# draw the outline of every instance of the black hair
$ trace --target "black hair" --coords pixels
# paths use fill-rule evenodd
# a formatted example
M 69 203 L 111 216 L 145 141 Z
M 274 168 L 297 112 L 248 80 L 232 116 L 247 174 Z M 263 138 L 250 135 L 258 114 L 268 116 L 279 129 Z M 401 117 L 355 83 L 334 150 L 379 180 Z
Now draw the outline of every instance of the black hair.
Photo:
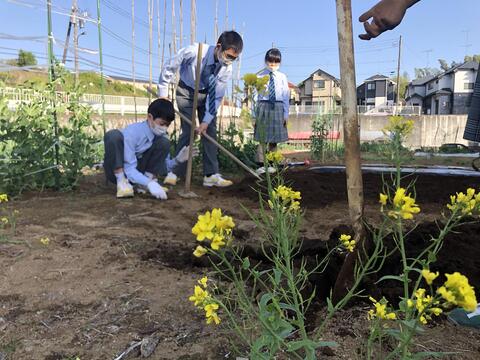
M 216 44 L 220 44 L 223 52 L 224 51 L 229 49 L 233 49 L 236 53 L 241 53 L 243 49 L 243 41 L 241 35 L 234 31 L 224 31 L 220 36 Z
M 161 118 L 169 123 L 173 121 L 175 116 L 174 108 L 172 102 L 166 99 L 156 99 L 149 105 L 148 109 L 148 113 L 152 115 L 153 119 Z
M 282 58 L 280 50 L 276 48 L 272 48 L 266 52 L 265 58 L 265 62 L 280 63 L 281 63 L 281 58 Z

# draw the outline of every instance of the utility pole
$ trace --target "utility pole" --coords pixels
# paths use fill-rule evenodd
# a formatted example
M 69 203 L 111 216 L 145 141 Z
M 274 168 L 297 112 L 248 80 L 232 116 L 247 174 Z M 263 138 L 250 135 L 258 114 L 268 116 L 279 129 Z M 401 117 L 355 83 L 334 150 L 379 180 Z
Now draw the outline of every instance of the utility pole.
M 338 302 L 353 284 L 354 271 L 357 258 L 364 247 L 365 237 L 365 229 L 363 221 L 364 202 L 360 152 L 359 124 L 358 119 L 356 91 L 354 51 L 353 40 L 351 0 L 336 0 L 337 26 L 341 81 L 344 136 L 347 192 L 350 220 L 354 231 L 354 238 L 357 245 L 354 252 L 348 254 L 340 271 L 333 290 L 333 303 Z
M 191 0 L 191 44 L 194 44 L 196 40 L 196 2 L 195 0 Z
M 68 50 L 70 36 L 72 25 L 74 21 L 74 6 L 75 0 L 73 0 L 71 10 L 70 19 L 69 17 L 69 22 L 67 30 L 66 38 L 64 46 L 64 50 L 63 54 L 62 63 L 65 64 Z
M 399 40 L 398 53 L 398 57 L 397 72 L 397 76 L 396 95 L 396 99 L 395 103 L 397 107 L 399 106 L 400 94 L 399 95 L 400 89 L 400 72 L 401 60 L 402 42 L 402 38 L 401 34 Z M 387 92 L 387 98 L 388 96 L 388 86 L 386 90 Z
M 72 8 L 73 14 L 74 39 L 74 58 L 75 80 L 75 84 L 78 84 L 79 78 L 79 73 L 78 52 L 78 21 L 77 17 L 78 11 L 77 0 L 73 0 L 73 4 Z

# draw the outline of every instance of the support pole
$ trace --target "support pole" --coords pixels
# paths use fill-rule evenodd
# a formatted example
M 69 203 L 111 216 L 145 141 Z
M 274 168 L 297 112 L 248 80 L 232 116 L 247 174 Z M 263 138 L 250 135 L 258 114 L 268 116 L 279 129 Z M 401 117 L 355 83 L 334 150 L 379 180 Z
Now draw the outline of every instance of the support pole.
M 336 0 L 337 22 L 341 81 L 345 153 L 345 162 L 349 213 L 354 233 L 354 238 L 357 244 L 356 251 L 348 254 L 338 276 L 333 293 L 333 303 L 338 302 L 346 293 L 353 283 L 355 263 L 358 256 L 357 250 L 362 248 L 365 237 L 365 231 L 363 220 L 364 203 L 360 151 L 359 126 L 357 108 L 354 51 L 353 42 L 352 19 L 351 0 Z
M 136 88 L 136 83 L 135 62 L 135 21 L 134 17 L 135 11 L 135 0 L 132 0 L 131 6 L 132 20 L 132 71 L 133 89 L 134 107 L 135 117 L 135 121 L 138 121 L 137 114 L 137 109 Z
M 55 141 L 54 148 L 55 153 L 54 164 L 56 167 L 56 171 L 54 172 L 55 180 L 55 185 L 58 190 L 60 187 L 60 175 L 58 170 L 59 162 L 59 147 L 58 126 L 58 122 L 55 103 L 56 94 L 55 89 L 52 85 L 51 104 L 53 111 L 54 140 Z M 49 72 L 49 78 L 51 85 L 55 78 L 55 62 L 53 50 L 53 39 L 51 9 L 51 0 L 47 0 L 47 17 L 48 39 L 48 46 Z
M 191 25 L 190 23 L 191 31 L 191 44 L 194 44 L 196 40 L 196 2 L 195 0 L 191 0 Z
M 198 43 L 197 60 L 195 76 L 195 85 L 194 94 L 192 115 L 190 127 L 189 153 L 187 165 L 186 175 L 185 182 L 185 194 L 191 193 L 192 163 L 193 165 L 193 148 L 195 136 L 195 130 L 197 122 L 197 117 L 198 97 L 200 82 L 201 65 L 202 61 L 202 43 Z
M 153 16 L 153 0 L 148 0 L 148 13 L 149 35 L 149 84 L 149 88 L 152 88 L 152 56 L 153 36 L 153 22 L 152 24 Z M 149 93 L 149 104 L 152 100 L 152 96 L 150 92 Z
M 104 83 L 103 62 L 102 37 L 101 23 L 100 6 L 100 0 L 97 0 L 97 18 L 99 49 L 100 74 L 101 76 L 101 86 L 102 108 L 102 119 L 103 133 L 105 134 L 106 130 L 105 117 L 105 87 Z

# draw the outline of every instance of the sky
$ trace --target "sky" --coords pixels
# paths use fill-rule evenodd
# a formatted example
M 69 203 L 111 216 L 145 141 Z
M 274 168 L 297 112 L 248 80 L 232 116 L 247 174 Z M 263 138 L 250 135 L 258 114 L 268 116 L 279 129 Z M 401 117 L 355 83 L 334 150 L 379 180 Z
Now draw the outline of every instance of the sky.
M 283 58 L 281 71 L 287 74 L 289 81 L 297 84 L 319 68 L 339 78 L 337 27 L 334 0 L 197 0 L 197 40 L 214 43 L 215 4 L 218 3 L 218 22 L 220 31 L 233 28 L 244 35 L 244 48 L 241 63 L 241 74 L 258 71 L 262 66 L 265 52 L 273 45 L 281 50 Z M 376 3 L 376 0 L 352 0 L 354 25 L 356 74 L 358 83 L 375 74 L 396 75 L 399 37 L 403 37 L 401 61 L 401 73 L 407 72 L 412 79 L 416 67 L 438 67 L 438 59 L 461 62 L 466 54 L 480 54 L 480 26 L 477 19 L 480 14 L 480 0 L 424 0 L 408 10 L 403 22 L 395 29 L 387 32 L 369 42 L 358 39 L 363 27 L 358 21 L 358 17 Z M 15 58 L 20 48 L 34 52 L 40 64 L 47 64 L 46 50 L 47 26 L 46 0 L 0 0 L 0 58 Z M 102 33 L 105 73 L 132 77 L 132 42 L 131 0 L 101 0 L 100 10 L 103 29 Z M 152 57 L 154 82 L 158 77 L 165 31 L 165 62 L 169 57 L 173 42 L 171 14 L 172 1 L 175 3 L 176 19 L 177 47 L 190 45 L 190 0 L 183 0 L 183 38 L 180 40 L 180 0 L 167 0 L 167 26 L 163 26 L 164 0 L 153 0 L 154 4 Z M 79 46 L 92 52 L 80 52 L 80 70 L 98 69 L 98 57 L 97 0 L 77 0 L 79 8 L 88 12 L 88 20 L 79 39 Z M 135 69 L 137 78 L 149 79 L 149 41 L 147 0 L 135 0 Z M 54 52 L 61 60 L 72 0 L 52 0 L 53 11 L 52 20 L 55 41 Z M 160 51 L 158 50 L 157 13 L 157 2 L 160 6 Z M 67 67 L 73 67 L 73 51 L 69 49 Z M 17 37 L 36 37 L 21 40 Z

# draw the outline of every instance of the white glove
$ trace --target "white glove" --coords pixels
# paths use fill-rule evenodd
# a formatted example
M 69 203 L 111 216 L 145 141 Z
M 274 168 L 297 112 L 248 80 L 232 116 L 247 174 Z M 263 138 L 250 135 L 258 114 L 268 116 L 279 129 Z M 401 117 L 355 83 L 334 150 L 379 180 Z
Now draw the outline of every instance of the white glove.
M 167 199 L 167 195 L 164 189 L 158 183 L 158 182 L 151 180 L 147 185 L 147 187 L 152 196 L 158 199 L 165 200 Z
M 182 148 L 177 155 L 174 160 L 178 163 L 183 163 L 187 161 L 188 161 L 189 149 L 189 145 Z M 195 146 L 193 147 L 192 158 L 196 157 L 199 153 L 199 151 L 198 147 Z

